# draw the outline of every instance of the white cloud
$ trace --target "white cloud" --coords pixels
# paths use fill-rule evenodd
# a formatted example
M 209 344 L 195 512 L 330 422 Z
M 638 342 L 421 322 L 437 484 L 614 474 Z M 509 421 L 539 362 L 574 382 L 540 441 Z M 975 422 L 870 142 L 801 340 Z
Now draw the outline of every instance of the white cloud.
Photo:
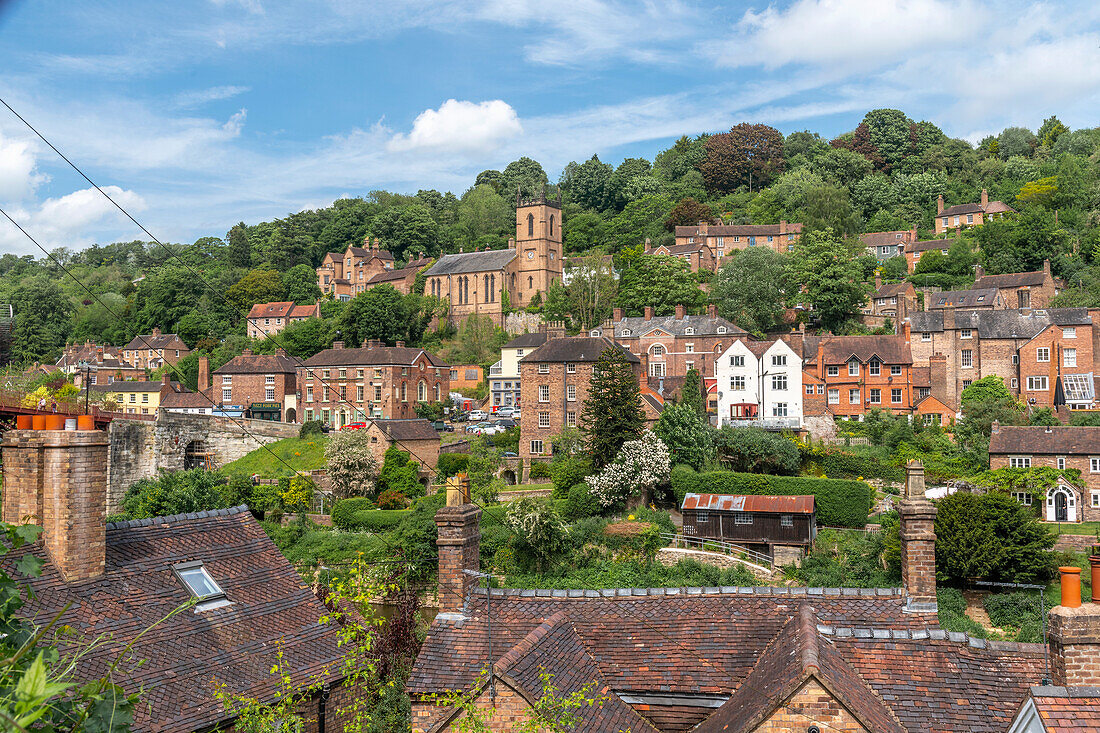
M 0 201 L 22 200 L 32 195 L 37 187 L 48 178 L 37 170 L 35 151 L 34 146 L 29 142 L 9 138 L 0 133 Z
M 523 132 L 517 113 L 510 105 L 499 99 L 478 103 L 449 99 L 436 110 L 426 110 L 417 116 L 409 133 L 395 135 L 387 145 L 390 151 L 404 151 L 420 149 L 462 151 L 485 151 Z
M 176 94 L 173 98 L 174 105 L 179 108 L 189 108 L 201 106 L 210 102 L 229 99 L 251 90 L 246 86 L 224 85 L 198 90 L 187 91 Z
M 9 212 L 18 223 L 48 251 L 59 247 L 80 248 L 96 241 L 95 232 L 107 229 L 118 229 L 126 221 L 124 215 L 94 188 L 87 188 L 56 198 L 49 198 L 36 205 L 19 207 Z M 0 246 L 9 251 L 40 253 L 31 241 L 5 220 L 0 223 Z M 146 207 L 145 199 L 134 192 L 115 186 L 106 186 L 102 189 L 122 206 L 132 213 L 142 212 Z
M 223 131 L 232 137 L 237 137 L 243 128 L 247 113 L 246 109 L 242 108 L 236 113 L 232 115 L 229 119 L 222 127 Z

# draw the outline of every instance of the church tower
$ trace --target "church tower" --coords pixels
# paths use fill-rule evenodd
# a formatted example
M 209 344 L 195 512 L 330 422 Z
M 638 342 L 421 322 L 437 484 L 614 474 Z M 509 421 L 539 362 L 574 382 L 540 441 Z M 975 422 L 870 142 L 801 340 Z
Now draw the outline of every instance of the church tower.
M 545 292 L 553 282 L 562 280 L 561 195 L 555 200 L 548 199 L 544 191 L 534 199 L 526 200 L 517 192 L 515 248 L 517 252 L 509 283 L 510 297 L 513 307 L 526 307 L 537 293 Z

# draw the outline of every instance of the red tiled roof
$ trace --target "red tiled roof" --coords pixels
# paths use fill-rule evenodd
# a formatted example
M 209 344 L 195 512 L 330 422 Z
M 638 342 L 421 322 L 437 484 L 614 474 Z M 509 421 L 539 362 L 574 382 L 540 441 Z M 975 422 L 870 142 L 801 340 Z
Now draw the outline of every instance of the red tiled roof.
M 804 341 L 804 353 L 807 364 L 816 364 L 818 345 L 823 344 L 825 363 L 829 365 L 845 364 L 853 356 L 862 363 L 866 363 L 875 357 L 885 364 L 909 364 L 913 362 L 909 345 L 901 335 L 860 335 L 856 336 L 825 336 L 814 338 L 807 337 Z
M 252 306 L 247 317 L 248 319 L 263 318 L 278 318 L 287 317 L 294 307 L 294 302 L 288 301 L 286 302 L 280 302 L 258 303 Z
M 1100 730 L 1100 692 L 1097 688 L 1051 687 L 1033 687 L 1031 700 L 1045 728 L 1048 733 L 1057 733 L 1064 731 L 1077 733 Z
M 867 247 L 874 247 L 888 245 L 904 245 L 912 235 L 911 231 L 905 230 L 900 231 L 873 232 L 860 234 L 859 238 L 863 245 Z
M 706 236 L 776 236 L 790 234 L 800 234 L 804 225 L 800 223 L 787 223 L 785 231 L 780 232 L 780 225 L 744 225 L 740 224 L 720 225 L 708 225 Z M 698 236 L 702 234 L 698 225 L 693 226 L 676 226 L 675 231 L 675 237 L 692 236 Z
M 1100 427 L 1082 426 L 999 426 L 991 436 L 989 450 L 990 454 L 1028 454 L 1089 455 L 1100 454 Z
M 814 512 L 815 497 L 811 495 L 799 496 L 735 495 L 703 494 L 687 493 L 681 509 L 686 510 L 731 511 L 748 512 L 801 513 L 810 514 Z

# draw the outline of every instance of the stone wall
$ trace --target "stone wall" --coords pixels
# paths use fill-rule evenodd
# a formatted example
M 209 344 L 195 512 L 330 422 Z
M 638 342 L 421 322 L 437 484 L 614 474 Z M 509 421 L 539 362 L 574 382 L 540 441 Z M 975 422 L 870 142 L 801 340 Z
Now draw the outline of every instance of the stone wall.
M 525 333 L 533 333 L 538 331 L 540 326 L 543 322 L 542 315 L 518 311 L 507 314 L 504 319 L 504 329 L 511 335 L 521 335 Z
M 141 479 L 156 475 L 156 451 L 154 445 L 155 422 L 138 420 L 116 419 L 111 421 L 108 431 L 109 446 L 107 472 L 107 490 L 108 514 L 118 513 L 121 500 L 129 486 Z

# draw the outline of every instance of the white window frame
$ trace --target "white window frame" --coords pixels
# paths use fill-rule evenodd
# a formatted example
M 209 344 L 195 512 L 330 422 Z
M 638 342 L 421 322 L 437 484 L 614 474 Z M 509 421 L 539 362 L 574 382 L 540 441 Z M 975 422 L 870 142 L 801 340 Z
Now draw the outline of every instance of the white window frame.
M 1028 455 L 1015 455 L 1009 457 L 1009 467 L 1014 468 L 1021 468 L 1026 469 L 1032 467 L 1032 456 Z
M 548 403 L 550 400 L 550 393 L 548 385 L 538 385 L 538 402 L 543 403 Z
M 1040 363 L 1048 363 L 1050 360 L 1050 351 L 1049 347 L 1038 347 L 1036 350 L 1036 361 Z

